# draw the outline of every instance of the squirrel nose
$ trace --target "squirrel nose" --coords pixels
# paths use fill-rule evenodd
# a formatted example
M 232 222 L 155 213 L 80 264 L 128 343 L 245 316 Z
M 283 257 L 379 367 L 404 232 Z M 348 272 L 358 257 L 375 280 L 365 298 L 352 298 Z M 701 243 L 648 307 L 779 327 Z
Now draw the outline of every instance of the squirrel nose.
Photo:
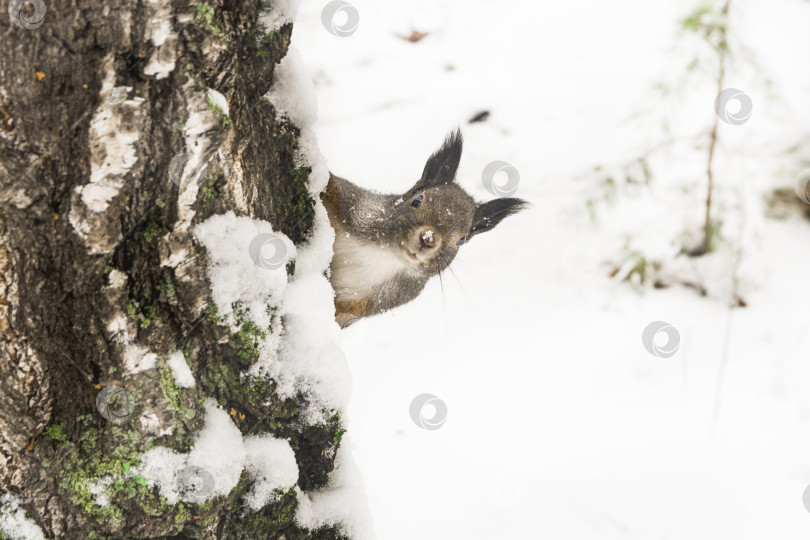
M 430 249 L 434 247 L 436 241 L 435 237 L 435 233 L 431 230 L 426 230 L 420 235 L 421 247 Z

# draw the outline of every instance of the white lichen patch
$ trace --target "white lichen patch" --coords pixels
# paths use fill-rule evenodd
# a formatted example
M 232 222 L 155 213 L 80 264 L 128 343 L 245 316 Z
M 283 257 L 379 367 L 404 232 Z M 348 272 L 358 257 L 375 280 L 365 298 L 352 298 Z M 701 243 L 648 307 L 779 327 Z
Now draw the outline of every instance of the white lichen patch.
M 164 253 L 161 253 L 161 266 L 166 267 L 176 268 L 178 265 L 186 260 L 188 256 L 188 251 L 184 248 L 180 248 L 171 252 L 167 252 L 164 257 Z
M 140 135 L 140 123 L 145 112 L 143 107 L 144 99 L 139 97 L 129 98 L 132 87 L 116 86 L 114 65 L 115 55 L 111 52 L 104 58 L 103 69 L 105 74 L 100 93 L 100 104 L 91 119 L 89 133 L 90 159 L 90 175 L 88 183 L 74 188 L 71 198 L 69 221 L 88 246 L 93 254 L 109 253 L 116 245 L 121 230 L 110 226 L 109 216 L 104 215 L 112 199 L 117 196 L 124 183 L 124 177 L 137 162 L 136 145 Z
M 221 115 L 209 108 L 205 95 L 199 91 L 195 82 L 190 80 L 183 86 L 183 91 L 187 98 L 188 117 L 184 127 L 185 144 L 184 155 L 173 157 L 182 161 L 182 173 L 179 178 L 180 190 L 177 203 L 178 215 L 178 220 L 174 228 L 174 233 L 186 233 L 195 214 L 192 207 L 196 200 L 200 187 L 200 183 L 203 179 L 207 163 L 214 155 L 211 149 L 211 139 L 206 134 L 221 122 Z M 165 181 L 172 181 L 169 177 Z
M 124 347 L 124 364 L 126 368 L 132 375 L 155 367 L 157 359 L 157 354 L 149 352 L 147 348 L 137 345 L 129 344 Z
M 103 212 L 113 197 L 117 195 L 123 184 L 123 176 L 137 161 L 135 142 L 139 139 L 138 122 L 142 113 L 141 106 L 145 99 L 138 97 L 128 99 L 124 98 L 132 89 L 128 87 L 115 87 L 115 73 L 111 60 L 101 87 L 100 97 L 103 101 L 92 118 L 89 131 L 91 154 L 90 183 L 76 188 L 86 206 L 94 212 Z
M 106 323 L 106 330 L 110 339 L 115 342 L 127 345 L 131 343 L 135 336 L 135 332 L 134 323 L 122 313 L 120 313 Z
M 24 209 L 29 207 L 33 200 L 29 197 L 24 189 L 20 188 L 6 193 L 3 195 L 4 199 L 0 199 L 0 203 L 12 205 L 19 209 Z
M 127 275 L 123 272 L 116 269 L 112 269 L 108 275 L 109 286 L 113 288 L 117 288 L 121 287 L 126 284 L 127 280 Z
M 186 388 L 190 388 L 195 386 L 195 380 L 190 368 L 184 357 L 183 353 L 178 351 L 171 354 L 167 359 L 167 364 L 172 371 L 176 383 L 179 387 Z
M 248 204 L 243 181 L 244 175 L 244 171 L 240 160 L 234 160 L 225 166 L 226 177 L 233 179 L 229 186 L 235 203 L 235 210 L 242 214 L 249 214 Z
M 93 498 L 95 504 L 100 507 L 105 507 L 111 503 L 107 491 L 112 482 L 110 477 L 105 477 L 103 478 L 95 479 L 89 482 L 87 488 Z
M 110 504 L 110 498 L 114 493 L 114 485 L 118 482 L 124 480 L 130 480 L 137 476 L 133 467 L 122 473 L 103 476 L 83 481 L 84 485 L 92 496 L 94 504 L 103 508 Z M 130 467 L 127 463 L 126 467 Z
M 139 421 L 143 430 L 156 435 L 161 436 L 171 435 L 174 431 L 173 426 L 165 426 L 163 425 L 155 412 L 146 412 L 139 417 Z
M 6 536 L 15 540 L 19 539 L 30 540 L 44 540 L 45 537 L 42 531 L 32 519 L 27 516 L 25 512 L 21 507 L 21 501 L 15 497 L 9 494 L 5 494 L 0 499 L 0 531 Z
M 166 77 L 175 69 L 176 61 L 176 34 L 172 32 L 172 3 L 159 0 L 148 0 L 148 8 L 151 14 L 148 24 L 149 38 L 155 46 L 148 63 L 144 68 L 144 74 L 155 76 L 158 80 Z

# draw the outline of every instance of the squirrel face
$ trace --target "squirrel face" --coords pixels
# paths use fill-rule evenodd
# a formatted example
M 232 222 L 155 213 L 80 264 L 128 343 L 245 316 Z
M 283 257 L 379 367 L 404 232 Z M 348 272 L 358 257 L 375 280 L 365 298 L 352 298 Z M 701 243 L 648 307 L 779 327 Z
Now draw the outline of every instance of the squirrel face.
M 459 186 L 453 182 L 435 185 L 416 186 L 403 195 L 401 203 L 397 205 L 391 216 L 401 234 L 397 251 L 404 259 L 411 271 L 430 277 L 443 271 L 455 257 L 459 249 L 467 240 L 475 211 L 475 201 Z
M 391 221 L 393 230 L 403 231 L 400 242 L 401 252 L 418 272 L 427 277 L 440 273 L 448 266 L 463 245 L 475 235 L 493 228 L 504 218 L 523 209 L 527 203 L 523 200 L 512 198 L 501 198 L 480 205 L 456 183 L 455 179 L 461 156 L 463 144 L 461 132 L 457 130 L 448 135 L 443 144 L 428 160 L 419 181 L 396 201 Z
M 448 135 L 443 144 L 427 161 L 420 179 L 402 195 L 387 195 L 364 189 L 344 179 L 331 175 L 326 189 L 321 197 L 336 233 L 330 280 L 336 294 L 336 320 L 344 327 L 360 318 L 382 312 L 410 301 L 421 292 L 429 278 L 440 273 L 448 266 L 465 243 L 476 235 L 494 228 L 506 217 L 525 208 L 528 203 L 518 198 L 501 198 L 478 204 L 455 180 L 463 145 L 461 133 L 457 130 Z

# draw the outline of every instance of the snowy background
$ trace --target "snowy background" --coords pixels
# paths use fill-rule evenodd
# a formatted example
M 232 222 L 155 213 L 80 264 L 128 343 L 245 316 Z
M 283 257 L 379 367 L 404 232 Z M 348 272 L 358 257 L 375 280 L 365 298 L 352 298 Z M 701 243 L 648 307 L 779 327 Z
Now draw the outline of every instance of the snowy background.
M 351 1 L 361 20 L 351 37 L 335 37 L 320 22 L 325 1 L 305 1 L 297 14 L 293 40 L 316 85 L 319 114 L 315 129 L 331 172 L 382 192 L 402 192 L 419 177 L 426 158 L 453 127 L 460 126 L 466 139 L 458 181 L 479 200 L 493 198 L 481 184 L 481 169 L 495 159 L 511 163 L 520 173 L 519 195 L 535 207 L 466 244 L 448 272 L 411 304 L 344 330 L 343 343 L 354 380 L 346 436 L 364 480 L 377 537 L 384 540 L 441 539 L 807 539 L 810 517 L 801 500 L 810 479 L 810 293 L 808 283 L 810 224 L 797 214 L 781 220 L 766 218 L 764 198 L 773 188 L 790 187 L 807 163 L 810 108 L 810 2 L 733 0 L 731 4 L 731 56 L 725 86 L 742 89 L 754 102 L 752 118 L 738 126 L 721 123 L 715 166 L 717 214 L 723 221 L 723 243 L 714 256 L 691 260 L 677 253 L 702 222 L 708 133 L 714 120 L 715 60 L 706 45 L 679 24 L 699 4 L 658 0 L 552 2 L 432 0 Z M 671 281 L 701 282 L 708 296 L 676 283 L 662 290 L 619 280 L 633 252 L 661 262 Z M 653 148 L 650 184 L 606 194 L 603 176 Z M 653 321 L 664 321 L 677 328 L 681 341 L 675 356 L 657 359 L 642 346 L 642 330 Z M 409 417 L 410 402 L 423 392 L 436 395 L 447 405 L 447 421 L 437 430 L 420 429 Z M 491 113 L 486 122 L 466 123 L 484 109 Z M 428 34 L 416 43 L 401 39 L 415 31 Z M 731 309 L 735 293 L 748 307 Z

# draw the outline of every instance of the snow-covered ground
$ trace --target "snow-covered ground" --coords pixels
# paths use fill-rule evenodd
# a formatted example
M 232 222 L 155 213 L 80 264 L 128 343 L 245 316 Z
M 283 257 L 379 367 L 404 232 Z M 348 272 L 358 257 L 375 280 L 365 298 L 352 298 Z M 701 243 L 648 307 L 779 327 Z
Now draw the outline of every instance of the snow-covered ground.
M 632 158 L 663 137 L 663 121 L 681 138 L 708 131 L 714 118 L 715 83 L 711 76 L 711 58 L 693 37 L 679 35 L 679 21 L 697 4 L 662 0 L 527 2 L 519 0 L 352 0 L 361 21 L 352 36 L 336 37 L 320 21 L 324 0 L 303 2 L 292 37 L 316 84 L 319 114 L 315 129 L 331 171 L 378 191 L 402 192 L 419 177 L 426 158 L 458 124 L 466 139 L 458 180 L 479 200 L 492 198 L 481 184 L 481 169 L 495 159 L 511 163 L 521 173 L 518 195 L 536 206 L 465 245 L 441 284 L 437 278 L 413 303 L 343 331 L 343 344 L 354 377 L 346 438 L 365 482 L 377 537 L 383 540 L 482 539 L 806 539 L 810 533 L 810 516 L 801 495 L 810 482 L 810 256 L 810 223 L 796 217 L 783 221 L 766 220 L 761 196 L 770 188 L 793 185 L 801 160 L 783 152 L 807 136 L 810 113 L 810 3 L 799 0 L 732 1 L 732 61 L 725 86 L 743 89 L 755 104 L 750 120 L 741 126 L 720 124 L 716 201 L 723 215 L 727 261 L 739 252 L 738 289 L 748 307 L 729 309 L 733 273 L 675 258 L 681 233 L 701 225 L 707 139 L 682 141 L 650 158 L 654 175 L 650 185 L 619 196 L 615 204 L 600 204 L 593 222 L 585 202 L 599 198 L 597 164 L 609 168 Z M 706 298 L 683 286 L 637 289 L 607 275 L 632 250 L 672 262 L 676 275 L 699 271 L 711 284 Z M 681 343 L 674 357 L 658 358 L 644 350 L 641 332 L 655 320 L 675 326 Z M 420 429 L 408 415 L 412 400 L 424 392 L 438 396 L 447 408 L 447 421 L 437 430 Z M 487 122 L 467 124 L 467 120 L 483 109 L 492 112 Z M 399 38 L 415 30 L 428 34 L 415 44 Z M 695 57 L 702 68 L 686 70 Z

